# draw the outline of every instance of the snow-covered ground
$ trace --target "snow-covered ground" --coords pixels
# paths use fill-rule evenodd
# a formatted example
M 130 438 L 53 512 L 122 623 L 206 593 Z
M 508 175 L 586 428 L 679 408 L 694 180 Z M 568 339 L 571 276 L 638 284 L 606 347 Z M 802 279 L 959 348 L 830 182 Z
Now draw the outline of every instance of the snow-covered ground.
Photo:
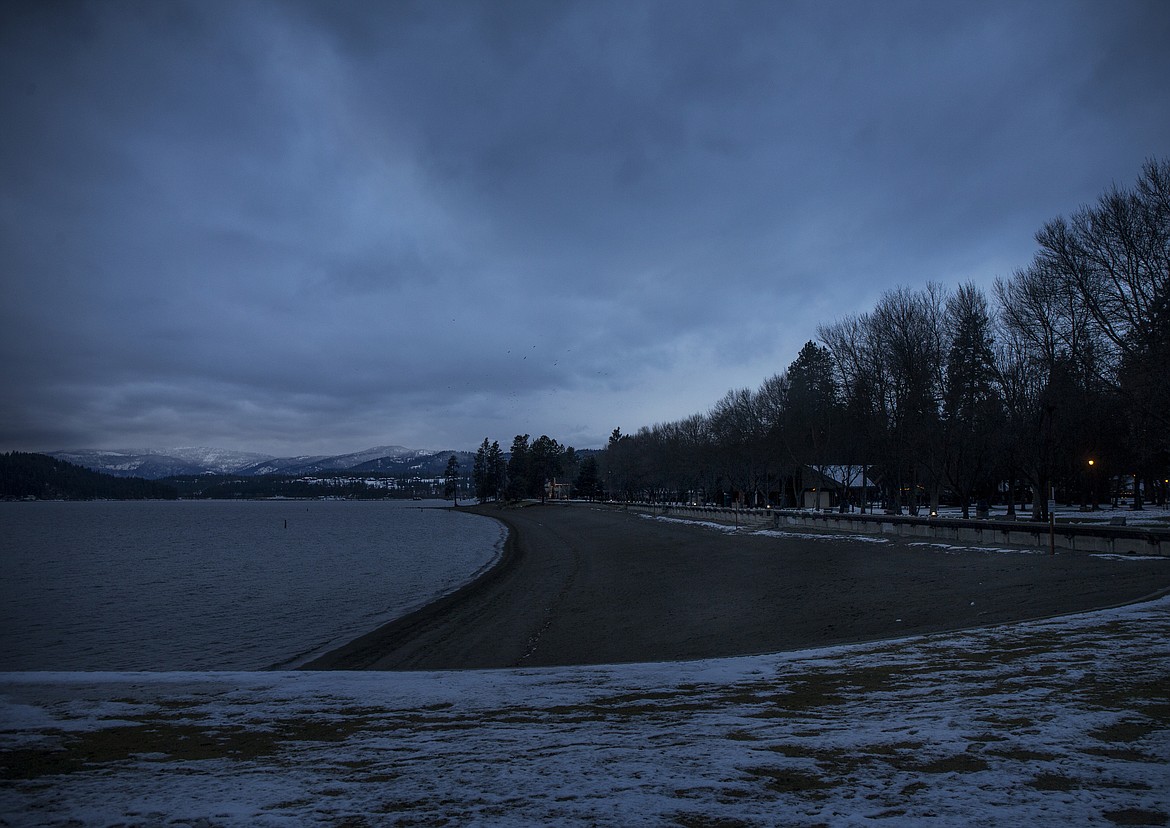
M 1111 519 L 1124 518 L 1128 526 L 1143 526 L 1155 528 L 1167 528 L 1170 524 L 1170 507 L 1147 505 L 1140 511 L 1132 511 L 1127 503 L 1114 508 L 1110 503 L 1103 503 L 1097 511 L 1082 511 L 1078 505 L 1057 504 L 1055 512 L 1058 521 L 1101 525 L 1108 524 Z M 962 512 L 960 507 L 941 507 L 938 516 L 949 518 L 962 518 Z M 992 519 L 1006 519 L 1006 506 L 996 505 L 991 508 L 990 515 Z M 1017 503 L 1017 520 L 1028 520 L 1032 514 L 1030 504 L 1022 508 Z M 970 510 L 970 517 L 975 517 L 976 510 L 973 506 Z
M 987 825 L 1068 826 L 1166 824 L 1170 816 L 1170 597 L 1090 614 L 888 642 L 701 662 L 493 671 L 408 673 L 16 673 L 0 675 L 0 825 L 536 825 Z
M 828 540 L 845 540 L 857 543 L 890 543 L 889 539 L 876 536 L 850 533 L 836 534 L 823 532 L 809 533 L 791 529 L 759 529 L 756 525 L 746 524 L 742 526 L 717 522 L 700 520 L 687 517 L 680 518 L 655 515 L 641 514 L 641 518 L 670 523 L 678 523 L 701 527 L 728 534 L 735 533 L 753 534 L 765 536 L 823 541 Z
M 1126 504 L 1115 508 L 1108 504 L 1103 505 L 1096 511 L 1082 511 L 1078 505 L 1058 504 L 1055 510 L 1056 517 L 1060 522 L 1079 523 L 1094 525 L 1108 525 L 1112 520 L 1123 518 L 1126 526 L 1170 529 L 1170 507 L 1146 506 L 1140 511 L 1132 511 Z M 727 522 L 709 521 L 704 522 L 699 518 L 657 516 L 644 513 L 644 517 L 656 517 L 660 520 L 671 520 L 703 523 L 723 531 L 735 531 L 735 525 L 729 529 Z M 959 519 L 963 517 L 961 507 L 944 506 L 939 508 L 938 517 Z M 992 520 L 1007 520 L 1006 507 L 997 505 L 992 507 L 989 515 Z M 1030 506 L 1021 509 L 1018 504 L 1016 520 L 1027 521 L 1031 515 Z M 975 518 L 976 511 L 973 506 L 969 511 L 970 518 Z M 919 516 L 924 517 L 929 513 L 924 507 Z M 836 514 L 835 510 L 828 510 L 830 515 Z M 755 510 L 754 514 L 759 514 L 761 510 Z M 725 516 L 725 520 L 732 519 Z

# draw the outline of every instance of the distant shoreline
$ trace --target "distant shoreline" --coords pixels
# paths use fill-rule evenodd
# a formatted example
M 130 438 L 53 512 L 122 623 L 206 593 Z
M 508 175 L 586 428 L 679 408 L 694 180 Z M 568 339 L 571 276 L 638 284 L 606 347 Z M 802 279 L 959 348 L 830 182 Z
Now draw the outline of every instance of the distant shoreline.
M 302 670 L 395 670 L 489 668 L 684 660 L 763 653 L 890 638 L 1052 616 L 1133 602 L 1170 588 L 1170 560 L 1120 561 L 1085 556 L 979 551 L 940 551 L 898 539 L 879 544 L 858 542 L 838 535 L 821 539 L 807 531 L 784 537 L 722 532 L 690 523 L 658 521 L 603 504 L 550 504 L 513 509 L 487 505 L 460 509 L 500 520 L 509 530 L 500 561 L 474 581 L 413 613 L 389 623 L 307 663 Z

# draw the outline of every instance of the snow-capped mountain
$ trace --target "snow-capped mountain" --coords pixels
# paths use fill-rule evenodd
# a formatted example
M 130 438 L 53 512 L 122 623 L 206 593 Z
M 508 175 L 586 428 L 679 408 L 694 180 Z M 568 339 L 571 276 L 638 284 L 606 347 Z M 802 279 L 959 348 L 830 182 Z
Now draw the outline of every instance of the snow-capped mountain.
M 243 468 L 271 458 L 271 455 L 252 452 L 245 452 L 206 447 L 178 447 L 159 450 L 158 454 L 183 460 L 211 472 L 222 473 L 234 473 Z
M 363 471 L 399 471 L 423 461 L 435 456 L 433 452 L 396 446 L 379 446 L 362 451 L 341 455 L 306 455 L 282 458 L 251 452 L 243 452 L 205 447 L 181 447 L 165 449 L 142 449 L 104 450 L 88 449 L 48 452 L 52 456 L 97 471 L 120 476 L 131 476 L 155 479 L 176 475 L 217 474 L 259 475 L 268 474 L 308 474 L 326 471 L 339 471 L 359 468 Z M 445 461 L 451 452 L 442 455 Z
M 177 447 L 164 449 L 78 450 L 49 452 L 50 456 L 97 471 L 120 476 L 132 476 L 154 479 L 173 475 L 207 473 L 232 473 L 265 459 L 268 455 L 203 447 Z
M 249 476 L 271 474 L 293 474 L 320 470 L 315 464 L 329 459 L 329 455 L 303 455 L 283 458 L 276 457 L 269 458 L 237 470 L 236 473 Z
M 379 457 L 348 469 L 356 473 L 379 472 L 401 475 L 415 475 L 423 477 L 438 477 L 443 473 L 450 456 L 455 455 L 464 473 L 468 473 L 471 469 L 474 461 L 474 453 L 460 450 L 448 450 L 439 452 L 417 451 L 402 455 Z
M 362 451 L 342 455 L 328 456 L 317 455 L 282 458 L 271 458 L 242 469 L 237 470 L 237 473 L 250 475 L 269 474 L 309 474 L 327 471 L 349 470 L 361 466 L 363 470 L 380 469 L 380 465 L 371 466 L 367 464 L 387 461 L 387 467 L 399 468 L 401 460 L 430 455 L 430 451 L 410 449 L 400 446 L 381 446 Z

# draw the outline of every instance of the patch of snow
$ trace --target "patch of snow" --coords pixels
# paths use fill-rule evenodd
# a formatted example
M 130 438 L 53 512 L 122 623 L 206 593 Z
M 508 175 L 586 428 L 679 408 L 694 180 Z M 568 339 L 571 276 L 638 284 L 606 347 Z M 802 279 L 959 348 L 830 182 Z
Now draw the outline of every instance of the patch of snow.
M 663 522 L 684 524 L 726 533 L 743 533 L 769 537 L 826 541 L 850 541 L 881 544 L 891 542 L 886 538 L 848 533 L 816 533 L 775 529 L 758 529 L 758 522 L 747 519 L 739 525 L 684 518 L 644 514 L 639 513 L 640 517 Z
M 201 467 L 211 472 L 222 473 L 230 473 L 255 464 L 275 459 L 272 455 L 223 449 L 211 447 L 175 447 L 155 450 L 146 450 L 142 453 L 176 458 Z
M 758 530 L 752 534 L 784 538 L 795 538 L 813 540 L 855 541 L 862 543 L 871 543 L 880 544 L 889 543 L 890 539 L 876 536 L 848 533 L 814 533 L 776 529 Z
M 726 533 L 733 533 L 738 532 L 741 527 L 731 524 L 671 517 L 656 515 L 652 515 L 639 513 L 640 517 L 657 521 L 669 523 L 679 523 L 713 530 Z
M 1136 820 L 1158 825 L 1170 815 L 1170 717 L 1165 704 L 1170 678 L 1170 597 L 1152 602 L 1074 616 L 883 642 L 770 655 L 675 663 L 454 672 L 366 673 L 12 673 L 0 675 L 0 749 L 27 762 L 0 787 L 0 811 L 13 825 L 210 824 L 231 826 L 432 823 L 511 825 L 811 824 L 870 824 L 1105 826 Z
M 1006 554 L 1049 554 L 1048 550 L 1037 548 L 965 546 L 933 542 L 910 542 L 907 546 L 918 547 L 924 547 L 948 553 L 953 553 L 973 551 Z
M 1092 553 L 1089 557 L 1130 561 L 1166 561 L 1167 557 L 1158 555 L 1133 555 L 1109 553 Z

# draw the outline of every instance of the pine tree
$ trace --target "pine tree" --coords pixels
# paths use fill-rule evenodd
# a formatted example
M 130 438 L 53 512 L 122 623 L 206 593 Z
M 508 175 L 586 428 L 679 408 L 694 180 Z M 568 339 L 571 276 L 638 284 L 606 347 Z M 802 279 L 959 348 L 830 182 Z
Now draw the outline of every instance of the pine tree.
M 964 518 L 969 517 L 969 500 L 990 474 L 996 439 L 1002 428 L 1002 403 L 995 385 L 996 370 L 990 319 L 986 298 L 973 284 L 965 284 L 947 301 L 946 312 L 951 344 L 947 357 L 943 393 L 943 421 L 945 436 L 945 469 L 948 480 L 961 500 Z
M 827 466 L 834 458 L 832 454 L 834 435 L 841 416 L 840 395 L 834 373 L 833 356 L 827 348 L 808 340 L 786 372 L 787 386 L 781 422 L 781 432 L 794 466 L 794 480 L 801 475 L 800 467 L 806 465 L 814 467 L 823 474 Z
M 487 494 L 489 498 L 499 499 L 503 490 L 506 479 L 506 465 L 498 441 L 493 441 L 487 452 L 486 464 L 487 468 Z
M 515 435 L 511 449 L 511 455 L 507 464 L 507 475 L 508 479 L 506 492 L 508 499 L 513 500 L 523 499 L 527 494 L 529 475 L 529 435 Z
M 539 497 L 543 503 L 547 490 L 547 484 L 560 474 L 565 450 L 557 441 L 545 435 L 541 435 L 532 445 L 529 451 L 529 474 L 528 491 L 530 496 Z
M 477 451 L 474 458 L 472 476 L 477 501 L 482 504 L 489 498 L 490 476 L 488 465 L 488 456 L 490 449 L 488 440 L 486 436 Z
M 450 497 L 453 501 L 453 505 L 457 506 L 457 496 L 459 473 L 459 464 L 456 455 L 452 454 L 449 459 L 444 474 L 444 497 Z
M 587 498 L 592 501 L 597 494 L 599 480 L 597 459 L 592 454 L 584 458 L 581 462 L 575 485 L 578 494 Z

